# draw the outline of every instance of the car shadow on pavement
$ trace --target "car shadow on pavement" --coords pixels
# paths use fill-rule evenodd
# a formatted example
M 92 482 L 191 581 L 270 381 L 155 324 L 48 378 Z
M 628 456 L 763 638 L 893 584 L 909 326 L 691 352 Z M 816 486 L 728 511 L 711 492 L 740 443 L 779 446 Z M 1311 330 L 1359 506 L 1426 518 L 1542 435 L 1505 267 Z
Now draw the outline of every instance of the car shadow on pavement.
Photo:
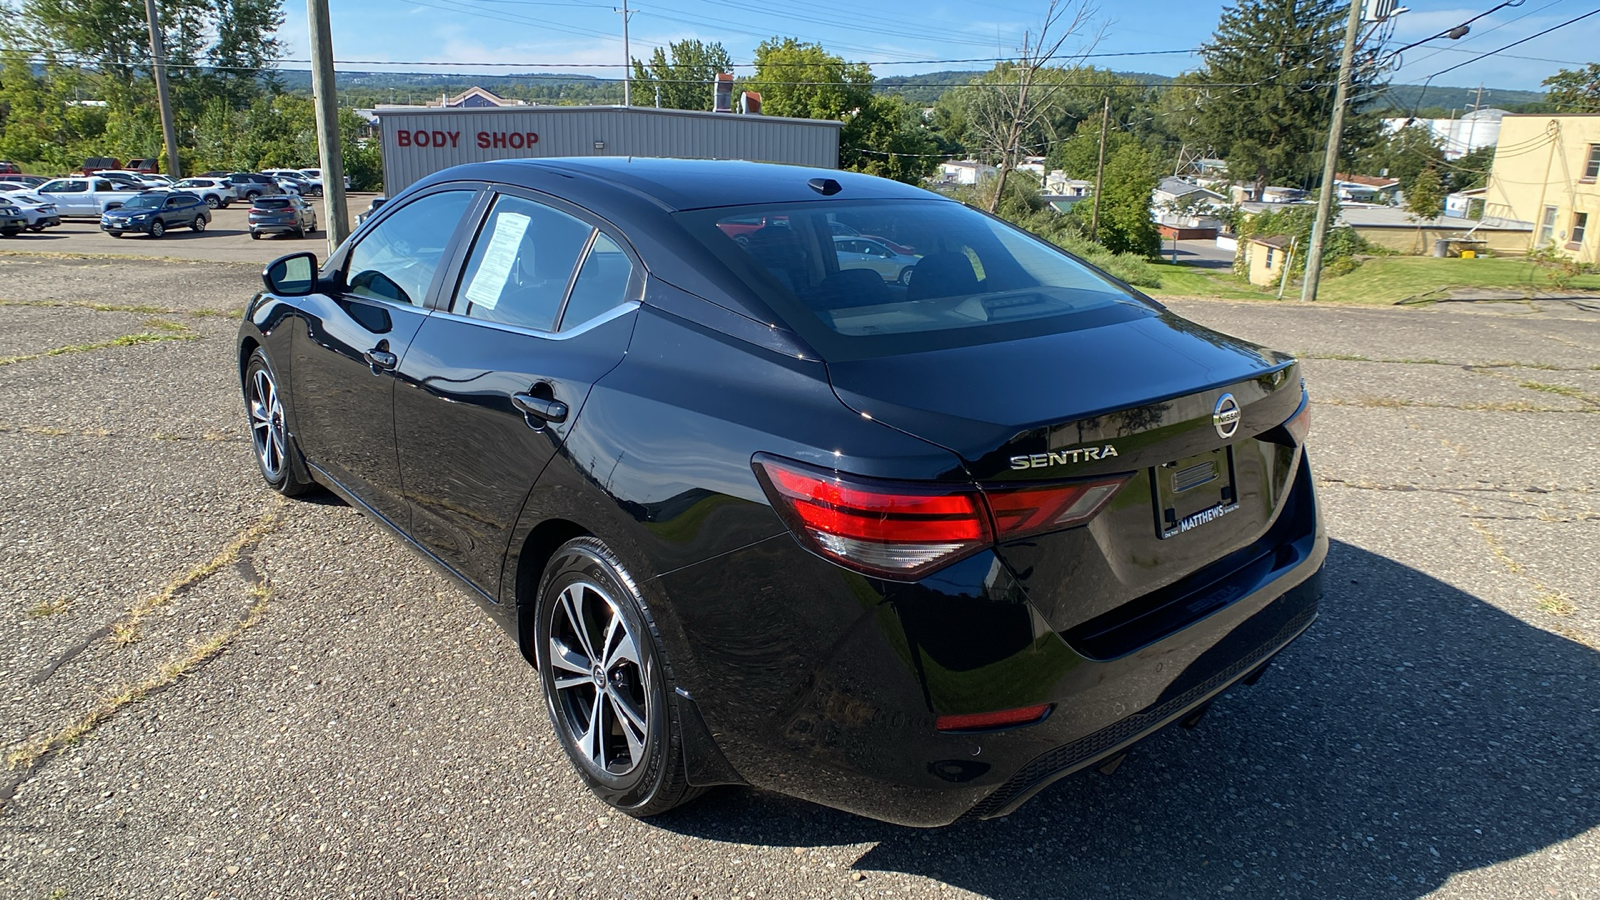
M 1193 732 L 1170 728 L 1141 744 L 1112 778 L 1085 772 L 1056 783 L 1008 818 L 923 831 L 888 825 L 754 790 L 725 789 L 674 815 L 651 820 L 669 830 L 725 841 L 799 848 L 871 843 L 852 868 L 870 885 L 875 873 L 903 871 L 993 897 L 1084 896 L 1188 897 L 1202 894 L 1416 898 L 1439 888 L 1450 876 L 1525 856 L 1560 853 L 1554 845 L 1600 825 L 1600 689 L 1600 653 L 1531 625 L 1420 571 L 1345 543 L 1333 542 L 1321 618 L 1254 687 L 1235 687 Z M 1525 865 L 1515 877 L 1490 894 L 1534 893 Z M 1560 896 L 1589 890 L 1575 882 L 1541 885 Z M 1586 865 L 1571 864 L 1572 878 L 1589 878 Z

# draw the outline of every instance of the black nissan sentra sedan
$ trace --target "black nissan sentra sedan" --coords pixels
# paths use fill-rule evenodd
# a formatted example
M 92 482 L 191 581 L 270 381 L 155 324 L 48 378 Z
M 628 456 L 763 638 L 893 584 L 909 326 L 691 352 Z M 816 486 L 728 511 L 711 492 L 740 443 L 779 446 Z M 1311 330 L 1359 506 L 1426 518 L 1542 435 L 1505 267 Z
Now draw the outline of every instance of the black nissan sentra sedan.
M 1053 780 L 1091 765 L 1109 769 L 1129 745 L 1170 722 L 1193 723 L 1218 693 L 1253 678 L 1315 618 L 1327 544 L 1304 451 L 1308 402 L 1296 360 L 1188 322 L 1076 258 L 994 218 L 917 188 L 854 173 L 725 161 L 594 158 L 504 161 L 449 168 L 394 196 L 322 265 L 305 252 L 273 262 L 240 330 L 238 363 L 257 462 L 268 484 L 290 496 L 322 485 L 363 511 L 468 589 L 538 668 L 555 733 L 580 776 L 603 801 L 638 817 L 664 812 L 714 784 L 745 783 L 889 821 L 922 827 L 1009 813 Z M 841 265 L 834 235 L 840 225 L 914 249 L 918 262 L 904 280 Z

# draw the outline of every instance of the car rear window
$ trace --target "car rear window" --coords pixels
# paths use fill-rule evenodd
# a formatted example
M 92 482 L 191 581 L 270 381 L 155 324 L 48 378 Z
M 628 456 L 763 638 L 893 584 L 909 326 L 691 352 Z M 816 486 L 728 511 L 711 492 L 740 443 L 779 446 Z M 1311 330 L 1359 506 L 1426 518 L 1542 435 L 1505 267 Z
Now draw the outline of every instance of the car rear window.
M 1075 257 L 1013 226 L 952 201 L 934 200 L 821 201 L 685 211 L 676 214 L 679 221 L 730 267 L 736 276 L 825 358 L 838 361 L 993 342 L 1089 328 L 1156 314 L 1156 308 Z
M 291 207 L 291 201 L 285 197 L 263 197 L 255 199 L 253 206 L 258 209 L 270 210 L 273 209 L 283 209 Z

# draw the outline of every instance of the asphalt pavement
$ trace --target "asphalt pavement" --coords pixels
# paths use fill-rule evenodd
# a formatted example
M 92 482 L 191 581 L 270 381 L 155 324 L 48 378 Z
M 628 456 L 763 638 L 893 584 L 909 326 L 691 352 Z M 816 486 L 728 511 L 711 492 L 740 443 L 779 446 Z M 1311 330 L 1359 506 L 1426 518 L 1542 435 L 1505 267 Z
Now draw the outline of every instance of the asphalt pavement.
M 1302 355 L 1314 404 L 1309 450 L 1332 539 L 1322 617 L 1258 683 L 1226 694 L 1197 729 L 1164 731 L 1140 746 L 1111 778 L 1090 772 L 1061 781 L 1006 819 L 925 831 L 895 827 L 749 789 L 719 788 L 680 812 L 642 822 L 611 812 L 588 795 L 555 743 L 532 673 L 509 640 L 461 593 L 350 508 L 331 500 L 279 501 L 255 474 L 238 392 L 233 337 L 241 304 L 259 285 L 259 263 L 0 256 L 0 703 L 0 746 L 0 897 L 1055 897 L 1600 898 L 1600 309 L 1584 302 L 1454 303 L 1407 309 L 1177 301 L 1170 308 L 1209 326 Z
M 328 252 L 328 218 L 324 198 L 308 198 L 316 210 L 318 231 L 304 238 L 283 234 L 250 239 L 247 221 L 248 202 L 237 202 L 213 211 L 213 219 L 205 231 L 196 233 L 187 228 L 172 229 L 159 239 L 135 233 L 118 238 L 99 230 L 98 218 L 67 217 L 62 224 L 39 233 L 26 232 L 11 238 L 0 237 L 0 256 L 22 254 L 87 254 L 197 261 L 266 263 L 288 253 L 309 250 L 324 258 Z M 353 229 L 356 216 L 365 211 L 376 194 L 351 192 L 346 195 L 347 222 Z

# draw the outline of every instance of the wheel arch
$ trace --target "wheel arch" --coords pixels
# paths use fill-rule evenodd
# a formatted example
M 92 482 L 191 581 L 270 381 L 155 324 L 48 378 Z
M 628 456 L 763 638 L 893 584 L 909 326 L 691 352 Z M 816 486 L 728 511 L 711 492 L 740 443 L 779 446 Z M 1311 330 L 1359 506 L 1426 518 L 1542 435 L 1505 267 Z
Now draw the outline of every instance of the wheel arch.
M 516 554 L 514 579 L 512 584 L 517 623 L 516 634 L 519 649 L 527 662 L 537 670 L 537 662 L 534 642 L 538 587 L 544 573 L 555 553 L 563 544 L 578 537 L 592 535 L 591 531 L 573 520 L 557 518 L 541 522 L 533 528 L 523 540 Z

